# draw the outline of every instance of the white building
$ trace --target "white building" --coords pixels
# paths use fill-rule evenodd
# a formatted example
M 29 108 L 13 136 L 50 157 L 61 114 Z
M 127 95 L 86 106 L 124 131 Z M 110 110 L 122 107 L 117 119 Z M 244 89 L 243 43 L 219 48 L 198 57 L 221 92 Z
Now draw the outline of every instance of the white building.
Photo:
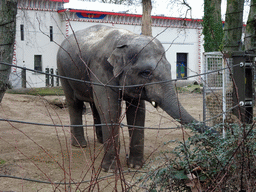
M 13 63 L 16 65 L 45 72 L 46 68 L 52 68 L 55 74 L 56 68 L 56 57 L 59 46 L 64 39 L 75 31 L 97 24 L 101 24 L 126 29 L 138 34 L 141 34 L 141 15 L 112 12 L 106 12 L 91 10 L 87 10 L 85 6 L 81 9 L 64 9 L 63 2 L 69 2 L 69 0 L 18 0 L 17 28 L 15 49 Z M 152 26 L 153 36 L 160 40 L 166 50 L 166 56 L 172 67 L 172 78 L 186 77 L 201 73 L 202 51 L 203 53 L 202 38 L 202 31 L 201 20 L 175 18 L 160 16 L 153 16 Z M 27 71 L 26 76 L 26 87 L 46 87 L 45 75 Z M 21 70 L 13 68 L 11 78 L 14 88 L 18 88 L 22 86 L 21 79 Z M 198 80 L 197 76 L 188 80 Z

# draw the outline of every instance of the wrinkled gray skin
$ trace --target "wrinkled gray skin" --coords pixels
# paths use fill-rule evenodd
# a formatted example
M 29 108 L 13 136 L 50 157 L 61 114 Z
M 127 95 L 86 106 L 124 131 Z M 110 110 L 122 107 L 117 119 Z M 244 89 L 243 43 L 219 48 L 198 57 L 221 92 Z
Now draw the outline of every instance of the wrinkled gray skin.
M 73 78 L 99 83 L 118 86 L 133 85 L 170 80 L 171 78 L 171 66 L 168 62 L 165 56 L 165 50 L 159 41 L 150 37 L 135 34 L 125 30 L 99 25 L 98 25 L 79 31 L 67 38 L 62 44 L 58 52 L 57 61 L 60 75 Z M 130 154 L 127 162 L 129 167 L 140 167 L 143 163 L 144 141 L 144 130 L 133 128 L 133 125 L 140 126 L 144 126 L 145 120 L 145 101 L 154 102 L 171 116 L 175 119 L 179 119 L 182 124 L 186 124 L 196 120 L 182 107 L 178 101 L 172 82 L 129 88 L 115 88 L 111 87 L 94 85 L 63 79 L 61 79 L 62 86 L 64 90 L 68 105 L 71 123 L 73 125 L 82 125 L 82 120 L 83 102 L 89 102 L 92 109 L 95 124 L 118 124 L 120 121 L 120 103 L 122 99 L 126 101 L 127 110 L 126 114 L 129 127 L 130 143 Z M 105 155 L 103 160 L 102 167 L 105 171 L 116 169 L 116 158 L 119 152 L 119 126 L 115 125 L 97 126 L 96 131 L 97 137 L 99 142 L 104 143 Z M 72 135 L 71 140 L 73 146 L 80 146 L 85 147 L 87 144 L 84 135 L 84 129 L 71 127 L 71 131 Z

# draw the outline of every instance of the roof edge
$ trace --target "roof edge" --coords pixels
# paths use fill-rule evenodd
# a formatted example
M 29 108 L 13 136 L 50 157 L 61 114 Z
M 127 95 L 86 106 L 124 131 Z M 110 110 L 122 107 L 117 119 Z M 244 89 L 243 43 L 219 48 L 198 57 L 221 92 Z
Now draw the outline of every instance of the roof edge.
M 65 12 L 72 12 L 81 13 L 98 14 L 115 15 L 119 16 L 134 17 L 142 17 L 142 15 L 138 14 L 129 14 L 125 13 L 111 12 L 94 11 L 88 10 L 72 9 L 61 9 L 63 10 L 58 10 L 58 13 Z M 204 20 L 200 19 L 196 19 L 182 18 L 173 17 L 159 16 L 152 16 L 153 19 L 157 19 L 174 20 L 183 20 L 193 22 L 201 22 Z

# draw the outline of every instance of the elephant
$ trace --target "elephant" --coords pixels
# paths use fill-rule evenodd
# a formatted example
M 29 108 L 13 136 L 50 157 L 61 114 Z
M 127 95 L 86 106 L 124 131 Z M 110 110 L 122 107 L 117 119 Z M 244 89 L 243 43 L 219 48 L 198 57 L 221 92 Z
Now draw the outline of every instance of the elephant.
M 82 114 L 84 102 L 89 102 L 91 107 L 94 120 L 97 138 L 99 142 L 104 144 L 104 156 L 101 166 L 104 171 L 114 171 L 117 167 L 117 159 L 119 151 L 119 136 L 121 105 L 122 100 L 126 102 L 126 115 L 130 139 L 130 150 L 127 162 L 128 166 L 134 168 L 138 168 L 142 166 L 144 161 L 143 157 L 144 149 L 144 130 L 136 126 L 145 126 L 145 101 L 153 102 L 173 118 L 178 120 L 182 124 L 186 124 L 198 121 L 189 114 L 182 106 L 178 100 L 171 76 L 171 64 L 166 60 L 165 51 L 160 41 L 155 38 L 147 36 L 135 34 L 127 30 L 101 25 L 93 25 L 95 26 L 80 30 L 71 35 L 63 41 L 58 51 L 57 58 L 57 63 L 59 74 L 66 77 L 61 79 L 61 82 L 68 106 L 71 125 L 71 145 L 78 147 L 86 147 L 87 142 L 84 136 L 84 128 L 74 125 L 82 125 Z M 73 80 L 78 78 L 80 81 Z

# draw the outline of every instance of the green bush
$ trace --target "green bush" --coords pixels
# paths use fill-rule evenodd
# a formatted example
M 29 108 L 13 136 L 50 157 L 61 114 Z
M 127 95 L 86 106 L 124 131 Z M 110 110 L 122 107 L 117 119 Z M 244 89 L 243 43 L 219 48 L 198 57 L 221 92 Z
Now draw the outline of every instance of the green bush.
M 241 190 L 252 191 L 256 191 L 256 165 L 255 161 L 256 157 L 256 145 L 255 141 L 256 137 L 256 132 L 253 128 L 253 124 L 249 126 L 232 124 L 230 125 L 225 138 L 221 135 L 214 134 L 208 131 L 202 134 L 197 133 L 193 128 L 196 125 L 192 125 L 189 127 L 195 133 L 184 142 L 178 141 L 169 141 L 179 144 L 173 151 L 164 151 L 164 157 L 168 157 L 164 164 L 155 169 L 151 168 L 147 174 L 140 178 L 142 186 L 150 191 L 191 191 L 191 188 L 187 185 L 192 181 L 188 178 L 188 174 L 193 174 L 196 180 L 200 182 L 201 189 L 208 191 L 237 191 Z

